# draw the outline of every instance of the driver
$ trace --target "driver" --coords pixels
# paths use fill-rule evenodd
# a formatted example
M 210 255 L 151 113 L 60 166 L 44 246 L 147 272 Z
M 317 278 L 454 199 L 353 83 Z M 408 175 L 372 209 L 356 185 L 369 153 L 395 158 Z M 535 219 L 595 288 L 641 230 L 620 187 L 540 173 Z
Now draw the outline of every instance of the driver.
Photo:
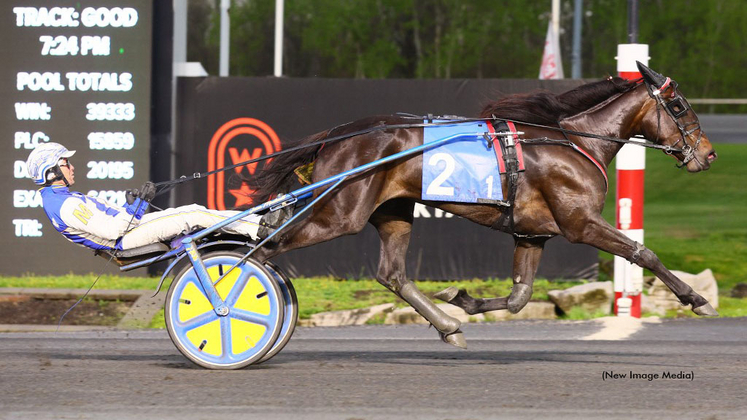
M 126 250 L 158 242 L 168 241 L 177 236 L 199 228 L 206 228 L 235 215 L 239 211 L 222 211 L 212 210 L 196 204 L 145 213 L 156 193 L 155 185 L 149 181 L 139 189 L 126 191 L 127 206 L 121 207 L 99 199 L 68 190 L 74 183 L 74 167 L 69 159 L 76 153 L 57 143 L 50 142 L 37 146 L 30 154 L 27 160 L 28 173 L 35 183 L 42 186 L 40 191 L 44 210 L 55 229 L 70 241 L 95 250 Z M 255 240 L 268 235 L 273 231 L 267 226 L 276 226 L 287 220 L 288 212 L 277 211 L 268 213 L 262 218 L 258 215 L 250 215 L 221 229 L 225 233 L 247 236 Z

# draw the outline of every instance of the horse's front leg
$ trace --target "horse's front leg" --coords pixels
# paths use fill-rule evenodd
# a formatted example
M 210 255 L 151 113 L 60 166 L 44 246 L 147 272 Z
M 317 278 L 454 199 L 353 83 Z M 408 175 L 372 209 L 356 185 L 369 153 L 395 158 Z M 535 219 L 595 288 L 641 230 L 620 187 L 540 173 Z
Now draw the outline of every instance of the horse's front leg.
M 707 300 L 695 292 L 692 288 L 669 271 L 659 259 L 655 253 L 641 244 L 632 240 L 610 225 L 599 215 L 586 218 L 579 224 L 579 217 L 569 226 L 560 225 L 564 235 L 570 242 L 584 243 L 610 253 L 624 258 L 629 261 L 653 272 L 677 297 L 683 305 L 692 305 L 693 312 L 701 316 L 718 316 L 718 312 L 709 304 Z
M 546 239 L 524 239 L 516 238 L 513 262 L 513 287 L 509 297 L 491 298 L 475 298 L 471 296 L 463 289 L 458 289 L 452 286 L 436 294 L 435 297 L 459 307 L 469 314 L 483 313 L 488 311 L 508 309 L 512 313 L 518 313 L 529 301 L 532 295 L 532 287 Z
M 508 311 L 514 314 L 518 313 L 529 301 L 532 295 L 533 291 L 532 287 L 546 240 L 547 239 L 516 239 L 513 263 L 513 280 L 514 284 L 508 300 Z

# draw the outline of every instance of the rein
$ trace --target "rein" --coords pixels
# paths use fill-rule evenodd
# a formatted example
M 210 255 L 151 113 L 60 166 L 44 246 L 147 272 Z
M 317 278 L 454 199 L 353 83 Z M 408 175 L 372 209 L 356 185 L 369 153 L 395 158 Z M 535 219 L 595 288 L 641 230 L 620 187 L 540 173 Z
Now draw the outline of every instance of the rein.
M 270 159 L 288 153 L 312 147 L 321 146 L 334 142 L 378 131 L 383 131 L 399 129 L 418 128 L 432 126 L 453 124 L 453 120 L 448 122 L 401 124 L 389 125 L 383 124 L 354 132 L 326 138 L 315 142 L 295 146 L 267 155 L 241 162 L 211 171 L 193 173 L 191 176 L 183 175 L 176 179 L 172 180 L 155 183 L 155 187 L 163 187 L 156 195 L 160 195 L 168 191 L 177 185 L 185 182 L 203 178 L 242 166 Z M 448 116 L 465 122 L 475 120 L 484 121 L 487 119 L 471 119 Z
M 604 178 L 605 183 L 608 193 L 609 181 L 605 166 L 598 161 L 581 147 L 569 140 L 562 140 L 552 139 L 545 137 L 540 138 L 524 139 L 519 141 L 524 144 L 534 144 L 539 145 L 544 144 L 561 145 L 570 147 L 582 155 L 592 163 L 600 172 Z M 634 144 L 639 144 L 635 142 L 631 142 Z
M 661 91 L 666 89 L 669 85 L 671 79 L 667 78 L 667 83 L 657 90 L 646 84 L 650 96 L 657 101 L 657 141 L 659 136 L 660 118 L 660 111 L 662 107 L 676 124 L 682 136 L 674 145 L 661 145 L 653 142 L 647 141 L 641 136 L 633 137 L 642 141 L 605 136 L 547 125 L 494 117 L 490 118 L 470 118 L 446 115 L 434 117 L 433 115 L 421 116 L 410 114 L 397 114 L 402 117 L 421 120 L 446 119 L 451 121 L 387 125 L 383 124 L 350 133 L 326 138 L 311 143 L 298 145 L 267 155 L 241 162 L 211 171 L 193 173 L 191 177 L 184 175 L 176 179 L 154 184 L 159 188 L 157 195 L 166 193 L 177 185 L 185 182 L 203 178 L 242 166 L 270 159 L 288 153 L 307 148 L 326 145 L 326 144 L 378 131 L 427 127 L 452 124 L 456 121 L 463 122 L 473 122 L 484 121 L 494 123 L 512 121 L 518 124 L 560 132 L 565 136 L 570 135 L 580 137 L 591 138 L 623 144 L 632 144 L 643 147 L 660 150 L 668 154 L 681 153 L 683 158 L 677 166 L 681 168 L 694 158 L 699 162 L 695 156 L 695 151 L 702 140 L 702 132 L 699 122 L 694 122 L 683 126 L 678 119 L 691 108 L 682 103 L 683 98 L 677 96 L 667 104 L 661 96 Z M 550 139 L 546 137 L 535 139 L 522 139 L 517 141 L 528 143 L 556 144 L 573 147 L 573 143 L 568 140 Z M 701 130 L 694 146 L 687 144 L 686 138 L 697 130 Z M 675 147 L 681 140 L 684 144 L 682 148 Z M 676 82 L 673 82 L 673 97 L 676 90 Z M 694 124 L 698 125 L 690 130 L 686 130 L 689 126 Z

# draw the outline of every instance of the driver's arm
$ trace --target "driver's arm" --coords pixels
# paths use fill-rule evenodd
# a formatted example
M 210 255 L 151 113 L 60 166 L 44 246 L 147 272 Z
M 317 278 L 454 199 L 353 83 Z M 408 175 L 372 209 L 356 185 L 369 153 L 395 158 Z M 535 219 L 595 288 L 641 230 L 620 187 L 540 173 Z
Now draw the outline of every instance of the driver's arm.
M 66 225 L 100 238 L 114 241 L 123 236 L 125 232 L 138 224 L 147 207 L 147 203 L 138 200 L 124 208 L 83 195 L 82 199 L 72 198 L 66 199 L 60 209 L 60 217 Z

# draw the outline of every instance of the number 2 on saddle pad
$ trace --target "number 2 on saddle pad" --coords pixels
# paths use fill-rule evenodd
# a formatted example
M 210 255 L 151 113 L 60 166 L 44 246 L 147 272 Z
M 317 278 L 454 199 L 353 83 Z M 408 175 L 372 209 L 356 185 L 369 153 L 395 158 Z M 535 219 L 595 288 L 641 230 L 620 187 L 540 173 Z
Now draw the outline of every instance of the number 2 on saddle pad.
M 446 137 L 462 133 L 469 134 L 469 137 L 457 138 L 438 147 L 426 150 L 423 154 L 422 193 L 422 200 L 475 203 L 478 199 L 503 200 L 500 175 L 494 151 L 488 148 L 486 140 L 476 138 L 474 134 L 488 131 L 485 122 L 474 122 L 464 123 L 454 122 L 454 124 L 424 127 L 424 144 Z

